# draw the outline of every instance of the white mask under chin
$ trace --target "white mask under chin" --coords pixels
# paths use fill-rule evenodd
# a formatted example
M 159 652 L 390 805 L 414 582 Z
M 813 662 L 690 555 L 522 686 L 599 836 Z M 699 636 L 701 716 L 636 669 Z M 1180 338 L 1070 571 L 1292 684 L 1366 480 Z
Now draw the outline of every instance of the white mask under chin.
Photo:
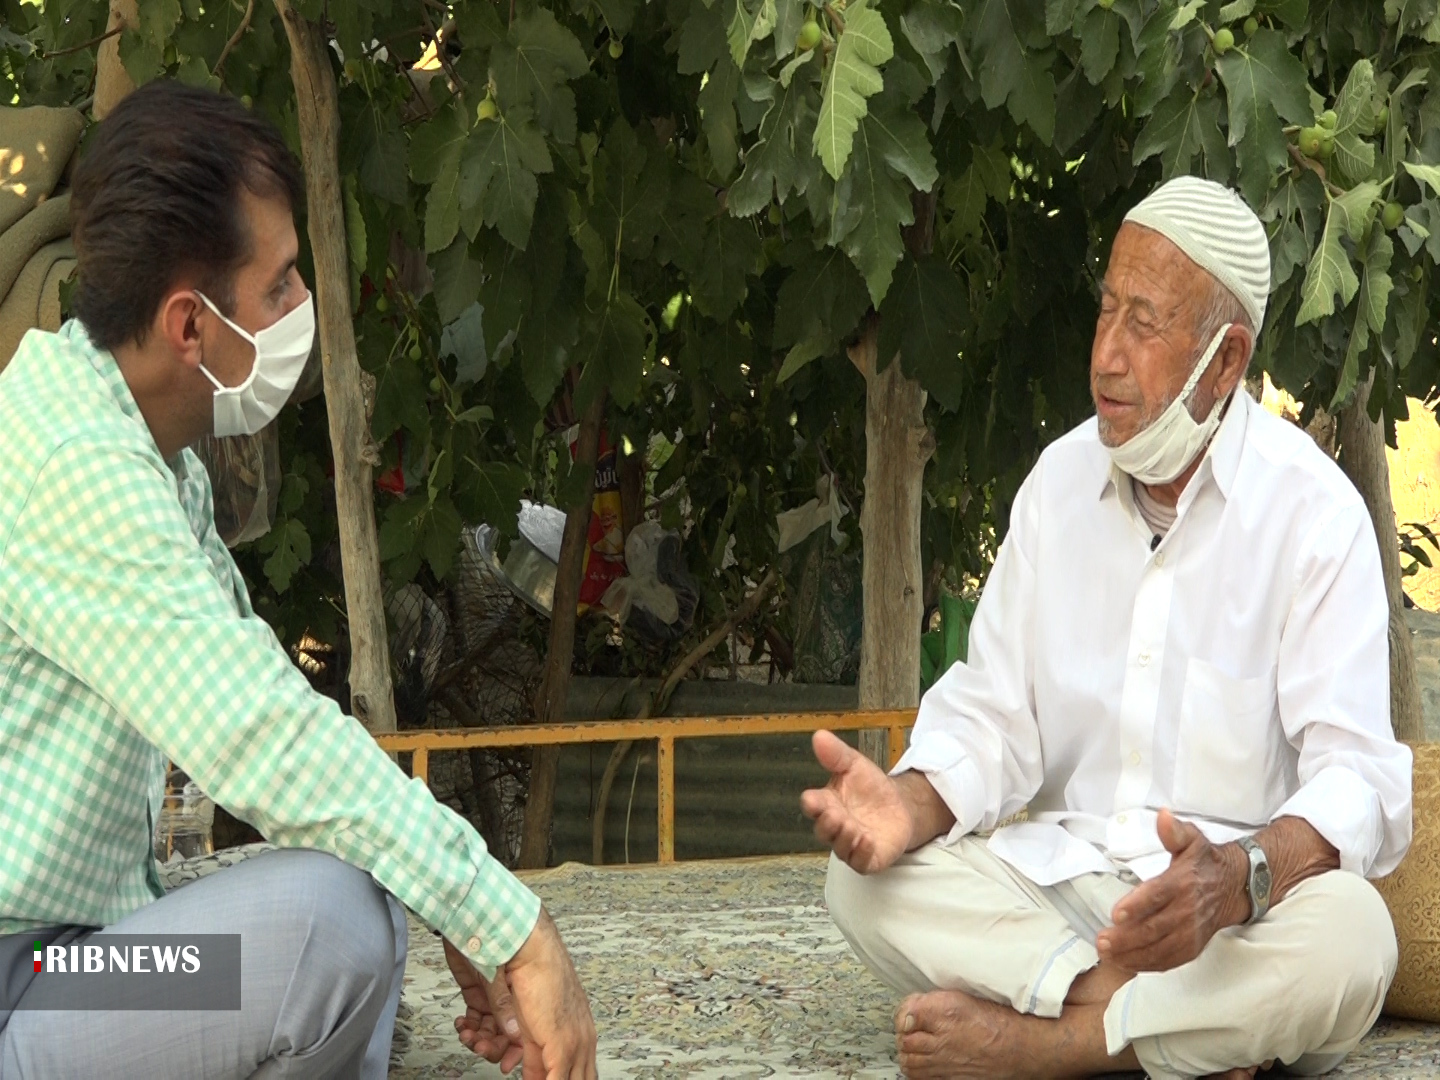
M 249 376 L 238 386 L 226 387 L 201 363 L 200 369 L 214 386 L 214 434 L 218 437 L 256 434 L 275 418 L 293 393 L 312 349 L 315 329 L 313 294 L 273 324 L 252 335 L 227 318 L 209 298 L 197 291 L 204 303 L 231 328 L 255 348 L 255 360 Z
M 1152 486 L 1171 483 L 1184 472 L 1203 450 L 1218 426 L 1225 399 L 1218 399 L 1203 422 L 1197 423 L 1189 412 L 1188 401 L 1231 326 L 1227 323 L 1219 329 L 1198 361 L 1181 392 L 1155 421 L 1121 445 L 1108 448 L 1114 464 L 1122 471 L 1141 483 Z

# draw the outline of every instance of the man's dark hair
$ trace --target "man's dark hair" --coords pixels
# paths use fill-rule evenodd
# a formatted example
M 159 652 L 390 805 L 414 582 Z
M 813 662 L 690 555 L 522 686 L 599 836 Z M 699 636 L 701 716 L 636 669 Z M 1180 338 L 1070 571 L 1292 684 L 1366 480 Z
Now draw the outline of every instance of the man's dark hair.
M 154 81 L 128 94 L 98 126 L 74 173 L 71 214 L 79 280 L 70 305 L 96 345 L 109 350 L 128 342 L 142 343 L 165 295 L 182 276 L 194 275 L 198 287 L 228 314 L 234 310 L 233 274 L 253 257 L 250 232 L 241 204 L 241 186 L 260 198 L 285 199 L 293 212 L 303 201 L 303 177 L 298 163 L 275 128 L 231 97 L 172 81 Z

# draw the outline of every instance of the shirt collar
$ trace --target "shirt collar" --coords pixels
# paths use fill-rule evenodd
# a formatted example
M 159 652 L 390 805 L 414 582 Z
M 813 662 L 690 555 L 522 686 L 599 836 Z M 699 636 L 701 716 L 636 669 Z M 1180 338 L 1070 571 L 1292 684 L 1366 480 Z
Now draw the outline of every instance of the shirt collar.
M 84 325 L 77 319 L 70 319 L 61 328 L 58 335 L 82 355 L 101 378 L 122 411 L 128 418 L 144 423 L 144 419 L 112 353 L 108 350 L 101 349 L 93 343 Z
M 143 429 L 147 438 L 153 442 L 153 436 L 112 353 L 95 345 L 79 319 L 71 319 L 62 326 L 58 335 L 83 356 L 99 376 L 124 415 Z M 178 479 L 184 479 L 188 474 L 183 451 L 165 462 Z
M 1228 499 L 1238 472 L 1248 425 L 1249 412 L 1255 405 L 1242 385 L 1236 388 L 1221 423 L 1205 452 L 1200 465 L 1187 488 L 1197 488 L 1208 477 L 1213 478 L 1222 496 Z M 1104 470 L 1099 496 L 1103 498 L 1111 489 L 1115 490 L 1124 501 L 1130 490 L 1130 479 L 1109 458 L 1108 450 L 1106 456 L 1108 468 Z

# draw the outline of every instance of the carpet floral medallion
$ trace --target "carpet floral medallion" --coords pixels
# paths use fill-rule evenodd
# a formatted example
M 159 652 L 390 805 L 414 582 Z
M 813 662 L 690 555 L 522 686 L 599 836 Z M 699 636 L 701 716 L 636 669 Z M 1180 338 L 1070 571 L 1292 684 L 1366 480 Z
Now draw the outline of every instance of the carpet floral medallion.
M 670 867 L 592 869 L 572 864 L 522 877 L 546 902 L 571 950 L 593 1006 L 600 1035 L 600 1076 L 606 1080 L 741 1080 L 770 1077 L 896 1078 L 891 1018 L 897 997 L 860 967 L 824 910 L 824 861 L 814 855 L 793 858 L 680 864 Z M 392 1080 L 499 1077 L 499 1070 L 465 1051 L 455 1036 L 452 1018 L 463 1011 L 437 936 L 411 916 L 409 961 L 390 1074 Z M 1331 1077 L 1440 1078 L 1440 1027 L 1386 1019 Z M 262 848 L 257 845 L 163 870 L 168 885 L 206 874 Z

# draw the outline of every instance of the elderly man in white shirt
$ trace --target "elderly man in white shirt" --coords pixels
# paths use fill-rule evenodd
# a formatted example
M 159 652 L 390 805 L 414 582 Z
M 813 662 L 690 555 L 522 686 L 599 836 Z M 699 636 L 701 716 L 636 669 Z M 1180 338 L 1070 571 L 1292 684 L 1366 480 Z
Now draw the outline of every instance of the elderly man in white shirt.
M 1387 609 L 1375 531 L 1357 491 L 1305 433 L 1256 407 L 1240 385 L 1262 324 L 1271 268 L 1263 226 L 1230 189 L 1183 177 L 1165 184 L 1130 212 L 1113 245 L 1090 362 L 1097 415 L 1047 448 L 1022 488 L 971 629 L 968 663 L 956 664 L 923 699 L 909 749 L 890 777 L 826 731 L 814 747 L 832 780 L 801 799 L 833 853 L 826 893 L 831 912 L 862 961 L 906 997 L 895 1015 L 900 1062 L 907 1077 L 1057 1077 L 1142 1068 L 1152 1077 L 1249 1076 L 1275 1062 L 1312 1076 L 1335 1066 L 1375 1022 L 1396 966 L 1396 940 L 1383 900 L 1366 880 L 1392 871 L 1410 843 L 1410 751 L 1394 740 L 1389 723 Z

